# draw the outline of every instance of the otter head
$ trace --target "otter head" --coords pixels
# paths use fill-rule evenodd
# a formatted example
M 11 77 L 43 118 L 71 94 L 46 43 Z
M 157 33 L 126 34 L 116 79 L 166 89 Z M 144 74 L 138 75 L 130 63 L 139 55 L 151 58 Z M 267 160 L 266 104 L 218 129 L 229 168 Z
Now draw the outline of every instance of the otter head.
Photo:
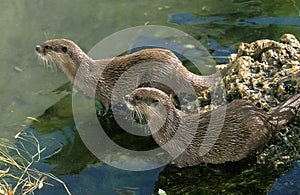
M 124 100 L 128 108 L 133 111 L 136 112 L 138 117 L 144 116 L 149 126 L 152 133 L 157 131 L 167 122 L 171 109 L 175 108 L 172 103 L 168 95 L 161 91 L 155 88 L 146 87 L 142 88 L 135 89 L 131 94 L 124 96 Z
M 36 45 L 36 51 L 39 56 L 43 61 L 45 65 L 55 66 L 57 64 L 64 72 L 69 78 L 72 82 L 76 74 L 76 72 L 79 67 L 84 61 L 85 60 L 90 60 L 90 58 L 72 41 L 64 39 L 52 39 L 54 40 L 49 40 L 40 45 Z

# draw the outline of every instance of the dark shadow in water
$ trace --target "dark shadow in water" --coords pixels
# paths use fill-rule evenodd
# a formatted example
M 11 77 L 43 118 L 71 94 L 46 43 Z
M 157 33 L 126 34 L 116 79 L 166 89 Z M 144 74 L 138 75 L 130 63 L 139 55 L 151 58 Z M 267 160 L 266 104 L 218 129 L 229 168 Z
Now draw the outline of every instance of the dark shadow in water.
M 73 138 L 72 140 L 68 139 L 66 144 L 63 145 L 59 152 L 49 158 L 46 159 L 45 162 L 50 165 L 55 165 L 55 167 L 51 170 L 51 174 L 52 173 L 63 175 L 67 175 L 80 174 L 80 172 L 84 170 L 87 166 L 95 164 L 100 162 L 100 160 L 93 155 L 86 147 L 80 138 L 77 131 L 74 131 Z
M 269 194 L 294 194 L 298 194 L 294 192 L 298 190 L 297 184 L 299 184 L 298 173 L 299 175 L 299 168 L 296 163 L 293 169 L 290 170 L 288 175 L 283 178 L 279 178 L 283 173 L 288 170 L 290 166 L 276 169 L 267 165 L 259 164 L 256 163 L 256 157 L 254 156 L 237 162 L 227 163 L 220 165 L 216 165 L 210 164 L 180 169 L 174 166 L 168 166 L 160 173 L 158 183 L 157 181 L 155 193 L 156 195 L 159 189 L 163 189 L 169 194 L 238 194 Z M 278 177 L 278 181 L 273 185 Z M 272 186 L 271 192 L 269 191 Z

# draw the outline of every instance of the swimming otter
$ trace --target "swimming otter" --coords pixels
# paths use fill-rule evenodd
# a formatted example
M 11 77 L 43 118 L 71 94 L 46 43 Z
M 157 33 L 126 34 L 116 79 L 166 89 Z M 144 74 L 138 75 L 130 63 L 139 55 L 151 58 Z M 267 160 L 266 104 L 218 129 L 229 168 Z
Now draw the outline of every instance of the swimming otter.
M 203 146 L 205 137 L 209 124 L 212 115 L 212 111 L 202 112 L 199 114 L 187 114 L 175 108 L 168 95 L 158 89 L 145 87 L 136 89 L 124 98 L 128 108 L 137 112 L 139 116 L 143 115 L 146 119 L 152 135 L 157 144 L 171 154 L 178 154 L 174 161 L 177 166 L 182 167 L 197 165 L 202 162 L 218 164 L 230 161 L 237 161 L 246 157 L 257 149 L 265 145 L 271 138 L 273 134 L 281 129 L 286 124 L 294 118 L 300 105 L 300 94 L 295 95 L 283 103 L 267 112 L 257 109 L 250 101 L 244 100 L 235 100 L 227 105 L 225 119 L 219 135 L 208 152 L 200 155 L 199 150 Z M 180 137 L 173 137 L 179 128 L 184 129 Z M 190 127 L 192 123 L 196 124 L 196 131 L 193 133 Z M 185 150 L 181 151 L 180 145 L 187 144 Z M 170 140 L 174 141 L 174 144 L 166 145 Z M 214 127 L 209 131 L 215 131 Z
M 81 77 L 83 81 L 75 83 L 77 84 L 76 88 L 82 91 L 87 95 L 93 98 L 93 94 L 95 94 L 95 98 L 101 102 L 105 108 L 104 114 L 108 111 L 110 103 L 112 91 L 115 84 L 119 77 L 130 68 L 138 64 L 145 63 L 150 64 L 147 71 L 152 75 L 155 68 L 151 68 L 151 64 L 160 64 L 163 65 L 156 69 L 163 74 L 167 74 L 172 70 L 179 74 L 189 83 L 195 88 L 196 92 L 207 88 L 211 85 L 210 81 L 214 82 L 213 80 L 214 76 L 201 76 L 191 73 L 184 67 L 179 59 L 170 50 L 156 48 L 152 49 L 145 49 L 128 55 L 106 59 L 93 60 L 86 54 L 72 41 L 65 39 L 53 39 L 36 46 L 36 51 L 41 59 L 46 63 L 53 62 L 59 66 L 71 82 L 74 82 L 75 77 Z M 143 86 L 159 88 L 169 94 L 171 91 L 160 84 L 155 82 L 149 82 Z M 92 86 L 97 85 L 96 95 Z M 80 66 L 85 66 L 81 70 L 83 71 L 78 71 Z M 98 72 L 102 72 L 101 76 Z

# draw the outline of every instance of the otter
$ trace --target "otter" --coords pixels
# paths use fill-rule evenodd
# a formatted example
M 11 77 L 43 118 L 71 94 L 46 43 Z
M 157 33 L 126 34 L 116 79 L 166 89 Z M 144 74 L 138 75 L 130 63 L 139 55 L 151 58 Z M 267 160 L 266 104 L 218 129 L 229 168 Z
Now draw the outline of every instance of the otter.
M 217 164 L 233 161 L 238 161 L 246 157 L 266 144 L 272 137 L 272 136 L 295 117 L 300 105 L 300 94 L 296 94 L 286 101 L 266 112 L 257 108 L 248 100 L 236 99 L 227 105 L 226 112 L 223 125 L 219 134 L 209 151 L 203 154 L 199 153 L 199 149 L 205 144 L 212 144 L 203 141 L 208 128 L 210 119 L 212 115 L 212 111 L 200 112 L 196 114 L 187 114 L 179 110 L 175 107 L 167 94 L 158 89 L 147 87 L 143 87 L 134 90 L 132 93 L 125 96 L 124 100 L 128 108 L 133 111 L 138 113 L 137 116 L 144 116 L 153 137 L 157 144 L 171 154 L 178 154 L 174 160 L 175 164 L 179 167 L 193 166 L 203 162 Z M 174 136 L 179 127 L 184 131 L 179 136 Z M 192 123 L 197 124 L 194 134 L 190 128 Z M 183 143 L 187 145 L 183 152 L 180 147 Z M 214 125 L 210 131 L 215 131 Z M 166 145 L 172 140 L 173 144 Z
M 130 54 L 107 59 L 102 59 L 94 60 L 84 53 L 80 47 L 76 45 L 73 41 L 65 39 L 53 39 L 36 46 L 36 51 L 39 57 L 46 63 L 53 63 L 58 65 L 66 75 L 70 81 L 74 84 L 75 76 L 82 78 L 81 82 L 77 82 L 75 87 L 86 94 L 88 96 L 95 98 L 101 102 L 104 108 L 103 114 L 107 113 L 110 105 L 112 90 L 119 77 L 130 68 L 138 64 L 145 63 L 151 64 L 148 66 L 148 71 L 151 75 L 155 68 L 150 65 L 153 64 L 161 64 L 160 68 L 156 68 L 163 74 L 167 74 L 172 70 L 179 74 L 189 83 L 194 87 L 196 92 L 198 92 L 208 88 L 214 82 L 214 78 L 219 75 L 219 71 L 215 75 L 205 76 L 196 75 L 186 69 L 174 53 L 169 50 L 157 48 L 146 49 Z M 169 94 L 173 91 L 158 83 L 154 82 L 145 82 L 143 86 L 159 88 Z M 91 86 L 97 84 L 96 95 Z M 80 66 L 85 66 L 83 67 L 80 72 L 78 71 Z M 98 72 L 102 72 L 101 76 Z M 92 97 L 94 93 L 96 97 Z

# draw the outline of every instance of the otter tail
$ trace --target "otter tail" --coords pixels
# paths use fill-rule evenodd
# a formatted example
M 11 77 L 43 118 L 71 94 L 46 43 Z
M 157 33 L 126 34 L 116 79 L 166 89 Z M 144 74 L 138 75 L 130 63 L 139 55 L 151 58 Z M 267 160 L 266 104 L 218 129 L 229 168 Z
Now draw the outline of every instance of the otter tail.
M 300 94 L 297 94 L 295 95 L 279 105 L 279 106 L 276 107 L 271 109 L 269 112 L 269 117 L 270 115 L 269 122 L 272 124 L 276 127 L 281 127 L 289 122 L 294 119 L 300 106 Z

